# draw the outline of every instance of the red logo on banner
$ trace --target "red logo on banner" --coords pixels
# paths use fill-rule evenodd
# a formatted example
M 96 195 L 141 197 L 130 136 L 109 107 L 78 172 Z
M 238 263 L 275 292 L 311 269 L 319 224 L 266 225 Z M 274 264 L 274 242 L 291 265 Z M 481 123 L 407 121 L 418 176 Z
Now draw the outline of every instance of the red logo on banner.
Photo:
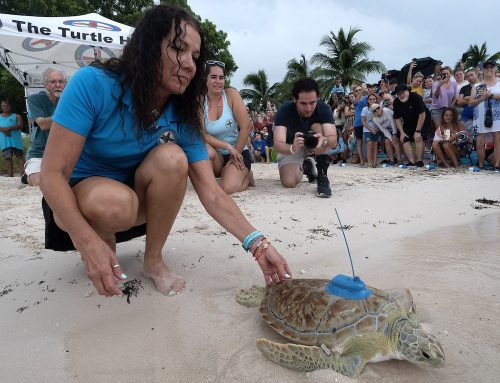
M 22 47 L 26 50 L 31 52 L 35 52 L 47 50 L 60 43 L 57 41 L 49 40 L 45 39 L 31 38 L 26 38 L 22 43 Z
M 118 27 L 114 25 L 107 23 L 97 21 L 93 20 L 69 20 L 64 22 L 64 25 L 79 27 L 91 28 L 100 30 L 109 31 L 120 31 L 122 30 Z

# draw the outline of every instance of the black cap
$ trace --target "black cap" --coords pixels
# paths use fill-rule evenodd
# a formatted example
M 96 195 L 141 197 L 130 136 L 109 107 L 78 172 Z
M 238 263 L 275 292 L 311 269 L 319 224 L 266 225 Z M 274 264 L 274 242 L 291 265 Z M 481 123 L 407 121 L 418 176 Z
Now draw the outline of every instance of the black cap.
M 487 65 L 492 65 L 496 67 L 497 65 L 496 61 L 489 59 L 491 60 L 487 60 L 483 62 L 483 67 Z
M 407 85 L 403 83 L 399 83 L 396 87 L 394 93 L 395 94 L 397 95 L 399 92 L 407 90 L 411 90 L 410 89 Z

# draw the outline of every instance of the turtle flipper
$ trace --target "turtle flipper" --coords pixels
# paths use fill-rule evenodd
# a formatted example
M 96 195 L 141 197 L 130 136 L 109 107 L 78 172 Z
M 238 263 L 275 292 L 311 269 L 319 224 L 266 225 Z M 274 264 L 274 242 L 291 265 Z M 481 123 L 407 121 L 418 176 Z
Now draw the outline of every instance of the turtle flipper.
M 358 376 L 367 362 L 360 355 L 353 353 L 346 355 L 341 355 L 332 349 L 328 356 L 322 348 L 315 346 L 309 346 L 289 343 L 283 344 L 272 342 L 263 338 L 256 341 L 258 349 L 268 358 L 274 362 L 288 368 L 300 371 L 312 371 L 318 369 L 324 369 L 331 368 L 337 372 L 347 376 L 354 377 Z
M 261 302 L 265 295 L 266 289 L 265 287 L 254 286 L 249 289 L 243 289 L 239 291 L 236 295 L 236 301 L 240 304 L 246 307 L 255 307 L 260 306 Z

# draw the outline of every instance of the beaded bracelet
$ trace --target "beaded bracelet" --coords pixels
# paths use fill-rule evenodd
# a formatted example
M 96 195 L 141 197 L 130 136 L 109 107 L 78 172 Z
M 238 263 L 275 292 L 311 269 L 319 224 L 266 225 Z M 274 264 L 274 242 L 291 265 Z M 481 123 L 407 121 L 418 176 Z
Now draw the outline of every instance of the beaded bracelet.
M 261 243 L 263 238 L 264 239 L 265 239 L 264 235 L 261 234 L 256 237 L 250 242 L 248 247 L 248 251 L 250 251 L 254 244 L 257 243 L 258 243 L 258 247 Z
M 254 256 L 255 261 L 258 261 L 261 256 L 266 253 L 270 245 L 270 241 L 269 241 L 264 237 L 258 244 L 253 253 L 253 258 Z M 263 247 L 260 246 L 264 243 Z M 261 249 L 261 251 L 259 253 L 259 249 Z
M 244 250 L 248 252 L 250 250 L 251 244 L 258 236 L 263 236 L 263 235 L 260 231 L 256 230 L 247 235 L 243 241 L 242 246 Z

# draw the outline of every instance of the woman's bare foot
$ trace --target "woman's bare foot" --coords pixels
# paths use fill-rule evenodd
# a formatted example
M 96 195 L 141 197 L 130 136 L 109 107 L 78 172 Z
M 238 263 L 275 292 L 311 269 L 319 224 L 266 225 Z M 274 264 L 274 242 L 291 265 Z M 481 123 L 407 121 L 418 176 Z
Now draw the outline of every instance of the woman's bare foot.
M 253 173 L 251 170 L 249 173 L 249 186 L 253 187 L 257 186 L 256 185 L 253 175 Z
M 158 290 L 165 295 L 170 296 L 176 295 L 176 294 L 181 292 L 185 286 L 186 283 L 184 279 L 180 276 L 171 272 L 163 261 L 157 263 L 153 266 L 148 265 L 144 264 L 144 276 L 151 278 L 154 282 Z

